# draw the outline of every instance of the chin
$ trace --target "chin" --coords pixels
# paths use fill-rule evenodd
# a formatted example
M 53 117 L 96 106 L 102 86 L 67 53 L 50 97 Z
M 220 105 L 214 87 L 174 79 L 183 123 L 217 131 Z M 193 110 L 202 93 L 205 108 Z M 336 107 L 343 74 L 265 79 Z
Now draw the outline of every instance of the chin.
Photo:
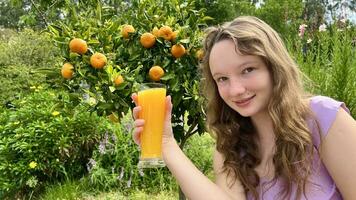
M 253 114 L 244 112 L 237 112 L 243 117 L 249 117 L 253 116 Z
M 243 117 L 250 117 L 254 115 L 256 113 L 253 111 L 244 110 L 238 109 L 233 109 Z

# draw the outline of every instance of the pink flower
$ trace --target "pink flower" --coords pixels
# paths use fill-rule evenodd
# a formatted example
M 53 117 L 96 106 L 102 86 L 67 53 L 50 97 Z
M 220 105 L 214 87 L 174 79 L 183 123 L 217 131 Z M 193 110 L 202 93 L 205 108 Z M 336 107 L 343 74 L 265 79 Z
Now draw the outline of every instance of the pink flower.
M 303 37 L 305 32 L 305 30 L 307 26 L 306 24 L 301 24 L 299 27 L 299 35 L 298 33 L 299 37 Z

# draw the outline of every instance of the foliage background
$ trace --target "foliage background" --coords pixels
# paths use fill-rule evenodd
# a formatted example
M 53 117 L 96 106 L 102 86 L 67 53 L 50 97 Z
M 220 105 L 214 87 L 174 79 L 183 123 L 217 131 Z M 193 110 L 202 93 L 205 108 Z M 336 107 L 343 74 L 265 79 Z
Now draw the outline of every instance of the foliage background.
M 170 86 L 170 93 L 175 93 L 176 110 L 179 130 L 193 130 L 189 118 L 200 118 L 200 127 L 204 121 L 202 114 L 201 100 L 193 98 L 199 95 L 198 84 L 185 76 L 190 73 L 196 75 L 198 71 L 188 71 L 199 64 L 194 55 L 199 48 L 203 29 L 208 25 L 215 25 L 242 15 L 255 15 L 264 20 L 277 30 L 284 39 L 289 50 L 304 72 L 310 78 L 305 87 L 312 93 L 330 96 L 346 103 L 355 119 L 356 115 L 356 84 L 355 25 L 348 20 L 342 20 L 342 13 L 337 12 L 341 4 L 330 7 L 328 1 L 284 1 L 268 0 L 257 9 L 255 1 L 206 0 L 174 1 L 125 1 L 117 0 L 99 1 L 95 0 L 83 1 L 31 1 L 5 0 L 0 3 L 0 101 L 0 198 L 30 198 L 56 199 L 65 197 L 69 199 L 84 198 L 88 195 L 100 196 L 101 192 L 123 191 L 123 194 L 113 195 L 112 199 L 129 196 L 135 199 L 145 198 L 143 194 L 158 194 L 161 190 L 169 192 L 167 199 L 177 198 L 177 184 L 166 168 L 141 172 L 136 166 L 139 151 L 131 141 L 131 117 L 120 112 L 130 110 L 132 104 L 128 99 L 135 82 L 147 80 L 146 74 L 134 71 L 135 67 L 146 72 L 153 63 L 162 62 L 168 71 L 162 81 Z M 188 50 L 187 56 L 177 61 L 170 56 L 169 48 L 175 43 L 159 40 L 155 49 L 146 50 L 141 47 L 138 41 L 140 34 L 163 25 L 169 25 L 180 31 L 176 42 L 184 44 Z M 197 166 L 212 179 L 211 158 L 214 142 L 209 136 L 201 131 L 201 136 L 192 133 L 185 142 L 184 150 Z M 95 51 L 104 52 L 109 57 L 111 69 L 126 75 L 126 84 L 121 88 L 114 88 L 114 95 L 104 100 L 105 92 L 110 91 L 110 77 L 112 72 L 98 72 L 88 69 L 88 57 Z M 87 40 L 91 49 L 87 55 L 81 56 L 69 53 L 67 45 L 71 37 L 81 37 Z M 71 61 L 82 67 L 84 76 L 77 74 L 74 80 L 66 81 L 60 77 L 60 68 L 64 61 Z M 120 37 L 121 26 L 128 23 L 134 25 L 137 31 L 128 42 Z M 120 119 L 119 123 L 109 122 L 106 116 L 113 111 Z M 331 12 L 334 19 L 331 23 L 325 20 L 325 12 Z M 299 27 L 302 23 L 308 25 L 303 35 L 299 36 Z M 120 98 L 126 99 L 122 105 L 111 107 Z M 174 91 L 174 85 L 184 86 L 185 90 Z M 30 161 L 36 161 L 37 165 L 34 169 L 29 167 Z M 91 89 L 90 94 L 82 81 L 86 80 Z M 184 104 L 177 103 L 182 96 L 187 97 Z M 319 25 L 327 24 L 325 31 L 319 31 Z M 61 112 L 59 116 L 52 116 L 53 111 Z M 93 75 L 92 79 L 84 79 L 89 75 Z M 355 4 L 348 3 L 348 7 L 352 8 Z M 141 60 L 140 67 L 135 61 Z M 131 76 L 137 72 L 140 76 Z M 102 79 L 95 78 L 99 74 Z M 104 99 L 96 98 L 101 95 Z

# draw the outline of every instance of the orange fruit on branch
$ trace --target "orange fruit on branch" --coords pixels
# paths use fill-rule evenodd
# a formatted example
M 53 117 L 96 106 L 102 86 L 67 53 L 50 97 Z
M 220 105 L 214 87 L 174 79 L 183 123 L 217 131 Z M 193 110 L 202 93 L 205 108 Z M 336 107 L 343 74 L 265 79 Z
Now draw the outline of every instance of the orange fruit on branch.
M 172 55 L 176 58 L 179 58 L 183 56 L 186 52 L 185 47 L 181 44 L 176 44 L 172 46 L 171 51 Z
M 69 63 L 66 63 L 62 66 L 61 71 L 62 77 L 66 79 L 70 79 L 72 78 L 74 73 L 74 69 L 73 65 Z
M 124 80 L 122 76 L 120 75 L 118 75 L 114 80 L 115 87 L 116 86 L 120 86 L 119 85 L 124 82 Z
M 151 67 L 149 71 L 149 76 L 151 80 L 155 81 L 159 81 L 164 74 L 164 70 L 159 66 L 158 65 Z
M 166 40 L 171 40 L 173 31 L 171 27 L 167 26 L 162 26 L 159 30 L 158 35 L 159 33 L 159 36 L 164 38 Z
M 130 38 L 129 37 L 129 33 L 134 33 L 135 31 L 134 27 L 131 25 L 124 25 L 121 30 L 122 37 L 126 39 Z
M 140 40 L 141 45 L 146 48 L 150 48 L 154 45 L 156 41 L 156 37 L 153 34 L 149 33 L 145 33 L 141 35 Z
M 90 62 L 91 66 L 95 68 L 96 69 L 102 69 L 107 63 L 107 59 L 105 55 L 101 53 L 94 53 L 90 58 Z
M 80 54 L 85 54 L 87 52 L 88 48 L 86 41 L 83 40 L 78 38 L 75 38 L 71 40 L 69 44 L 70 51 L 73 52 Z

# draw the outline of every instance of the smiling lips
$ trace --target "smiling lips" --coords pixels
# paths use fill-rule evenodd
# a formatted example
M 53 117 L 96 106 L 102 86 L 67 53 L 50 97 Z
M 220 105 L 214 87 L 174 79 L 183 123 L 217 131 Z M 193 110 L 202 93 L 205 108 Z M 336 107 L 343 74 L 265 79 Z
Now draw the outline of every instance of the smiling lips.
M 236 105 L 242 107 L 240 106 L 245 106 L 249 104 L 251 100 L 252 99 L 257 95 L 253 95 L 253 96 L 248 98 L 237 101 L 234 101 L 234 102 Z

